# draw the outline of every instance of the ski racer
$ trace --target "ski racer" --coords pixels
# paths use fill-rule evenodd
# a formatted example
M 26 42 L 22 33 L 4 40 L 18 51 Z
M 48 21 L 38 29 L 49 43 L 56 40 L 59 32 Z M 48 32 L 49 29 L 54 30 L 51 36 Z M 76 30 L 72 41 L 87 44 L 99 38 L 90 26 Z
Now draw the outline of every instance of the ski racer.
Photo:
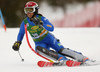
M 30 2 L 27 2 L 25 6 L 24 11 L 27 17 L 22 21 L 19 32 L 17 38 L 17 40 L 12 47 L 14 49 L 12 50 L 18 51 L 20 48 L 20 46 L 22 42 L 23 36 L 24 38 L 25 30 L 24 26 L 26 23 L 27 27 L 27 30 L 31 36 L 35 44 L 35 51 L 39 53 L 39 54 L 49 58 L 55 61 L 65 61 L 70 60 L 66 57 L 69 57 L 79 62 L 82 62 L 83 63 L 87 61 L 88 60 L 90 59 L 88 58 L 81 53 L 70 49 L 68 48 L 66 48 L 62 45 L 61 44 L 59 40 L 60 39 L 55 38 L 53 34 L 49 33 L 53 31 L 54 31 L 54 26 L 50 23 L 48 19 L 42 15 L 38 13 L 38 10 L 39 8 L 37 3 L 32 1 L 28 1 Z M 49 49 L 51 48 L 54 50 Z

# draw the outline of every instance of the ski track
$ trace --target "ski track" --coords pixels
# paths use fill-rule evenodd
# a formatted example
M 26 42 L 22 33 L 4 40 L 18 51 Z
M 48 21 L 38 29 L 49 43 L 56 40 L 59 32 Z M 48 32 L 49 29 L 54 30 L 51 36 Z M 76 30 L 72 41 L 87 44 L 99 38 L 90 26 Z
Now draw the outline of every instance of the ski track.
M 0 72 L 100 72 L 100 65 L 92 66 L 88 66 L 72 67 L 63 66 L 55 67 L 47 67 L 41 68 L 37 66 L 37 62 L 41 60 L 45 60 L 44 59 L 39 57 L 40 56 L 35 55 L 28 46 L 27 41 L 26 43 L 26 38 L 24 35 L 24 38 L 22 42 L 22 44 L 20 48 L 20 52 L 25 61 L 23 62 L 22 62 L 20 57 L 17 51 L 13 51 L 12 48 L 13 43 L 16 41 L 18 32 L 19 30 L 19 28 L 7 28 L 7 29 L 6 33 L 3 28 L 0 28 Z M 60 39 L 61 43 L 67 48 L 67 47 L 74 50 L 82 52 L 82 53 L 92 59 L 96 59 L 96 60 L 100 61 L 100 56 L 99 58 L 100 54 L 100 28 L 55 28 L 54 32 L 53 33 L 56 37 Z M 34 42 L 33 42 L 31 37 L 29 35 L 29 39 L 32 46 L 34 49 Z

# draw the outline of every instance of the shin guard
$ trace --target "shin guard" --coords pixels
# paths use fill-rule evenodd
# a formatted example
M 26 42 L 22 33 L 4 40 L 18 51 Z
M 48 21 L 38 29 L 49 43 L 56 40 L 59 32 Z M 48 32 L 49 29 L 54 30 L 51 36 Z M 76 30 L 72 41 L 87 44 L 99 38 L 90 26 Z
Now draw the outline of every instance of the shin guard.
M 59 53 L 66 56 L 74 59 L 80 62 L 82 62 L 85 57 L 86 56 L 84 56 L 81 54 L 77 52 L 71 50 L 67 48 L 65 49 L 66 48 L 61 48 L 59 51 Z
M 40 46 L 38 46 L 37 45 L 36 50 L 39 54 L 49 58 L 53 60 L 56 60 L 57 61 L 59 57 L 57 52 L 50 50 L 47 49 Z

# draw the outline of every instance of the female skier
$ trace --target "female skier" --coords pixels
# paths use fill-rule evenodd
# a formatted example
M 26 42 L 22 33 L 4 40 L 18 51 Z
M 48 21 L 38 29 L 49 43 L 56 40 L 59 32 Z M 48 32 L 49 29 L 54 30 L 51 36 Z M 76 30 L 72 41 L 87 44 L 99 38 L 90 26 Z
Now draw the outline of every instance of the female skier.
M 30 2 L 27 2 L 25 6 L 24 11 L 27 17 L 22 21 L 19 32 L 17 38 L 17 40 L 12 47 L 15 51 L 18 51 L 20 46 L 22 42 L 23 37 L 25 33 L 25 29 L 24 27 L 25 23 L 27 25 L 27 29 L 31 36 L 35 44 L 35 51 L 39 53 L 39 54 L 54 60 L 57 61 L 63 61 L 61 60 L 65 61 L 69 60 L 69 59 L 65 57 L 69 57 L 79 62 L 83 63 L 87 61 L 88 60 L 89 60 L 88 58 L 81 53 L 79 52 L 74 51 L 70 49 L 66 48 L 62 45 L 61 45 L 59 40 L 58 39 L 54 37 L 55 36 L 48 31 L 52 31 L 51 32 L 54 30 L 54 26 L 42 15 L 38 13 L 38 10 L 39 8 L 37 3 L 32 1 L 28 1 Z M 50 50 L 50 48 L 54 49 L 55 50 Z

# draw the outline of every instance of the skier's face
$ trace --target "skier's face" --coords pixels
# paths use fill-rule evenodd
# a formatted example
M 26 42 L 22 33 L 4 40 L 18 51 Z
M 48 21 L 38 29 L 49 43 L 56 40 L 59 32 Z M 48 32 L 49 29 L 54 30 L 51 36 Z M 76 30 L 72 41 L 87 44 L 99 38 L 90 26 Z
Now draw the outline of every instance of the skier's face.
M 31 17 L 35 14 L 33 13 L 29 13 L 28 11 L 27 15 L 29 18 L 33 18 Z

